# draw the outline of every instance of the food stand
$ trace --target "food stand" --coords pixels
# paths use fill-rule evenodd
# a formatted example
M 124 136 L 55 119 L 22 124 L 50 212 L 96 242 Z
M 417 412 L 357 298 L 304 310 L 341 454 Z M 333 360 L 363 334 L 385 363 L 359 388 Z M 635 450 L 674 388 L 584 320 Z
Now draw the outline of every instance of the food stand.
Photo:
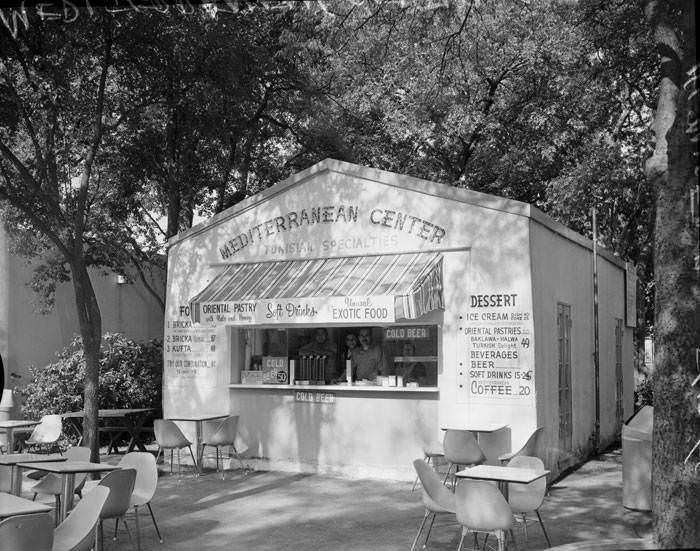
M 595 421 L 592 350 L 593 342 L 592 243 L 555 222 L 528 204 L 328 159 L 248 199 L 169 241 L 163 389 L 164 415 L 227 410 L 240 416 L 240 430 L 252 464 L 264 468 L 332 473 L 338 475 L 413 479 L 412 460 L 423 455 L 422 447 L 440 438 L 440 426 L 487 420 L 509 426 L 482 443 L 490 459 L 518 444 L 537 426 L 545 425 L 543 460 L 555 472 L 588 446 Z M 613 441 L 619 428 L 615 412 L 623 401 L 626 412 L 632 407 L 632 344 L 626 264 L 599 248 L 599 269 L 601 364 L 600 407 L 602 440 Z M 575 322 L 569 336 L 573 423 L 560 422 L 561 342 L 557 326 L 557 306 L 566 304 Z M 370 378 L 352 379 L 363 354 L 373 357 Z M 562 427 L 567 427 L 569 449 L 560 449 Z M 365 346 L 351 349 L 352 337 L 363 337 Z

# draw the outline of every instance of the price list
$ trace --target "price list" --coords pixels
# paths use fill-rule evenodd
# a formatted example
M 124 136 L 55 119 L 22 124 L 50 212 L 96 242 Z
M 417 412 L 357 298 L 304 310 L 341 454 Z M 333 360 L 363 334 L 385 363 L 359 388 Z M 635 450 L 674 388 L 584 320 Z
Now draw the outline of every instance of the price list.
M 487 401 L 530 401 L 534 395 L 534 381 L 532 343 L 532 313 L 521 307 L 517 292 L 509 294 L 471 295 L 471 309 L 461 315 L 460 340 L 461 344 L 457 378 L 459 402 Z
M 190 319 L 166 319 L 165 340 L 164 344 L 165 360 L 165 371 L 168 376 L 180 378 L 197 378 L 205 376 L 216 368 L 216 355 L 217 341 L 216 328 L 194 324 Z

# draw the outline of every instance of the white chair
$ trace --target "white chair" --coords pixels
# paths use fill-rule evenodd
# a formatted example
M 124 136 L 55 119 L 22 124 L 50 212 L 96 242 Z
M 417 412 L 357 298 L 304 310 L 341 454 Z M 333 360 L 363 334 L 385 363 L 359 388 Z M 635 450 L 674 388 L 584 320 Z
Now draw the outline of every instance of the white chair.
M 508 490 L 508 499 L 511 509 L 516 516 L 520 515 L 524 529 L 527 542 L 527 513 L 535 513 L 544 534 L 548 547 L 552 546 L 539 512 L 539 509 L 543 502 L 546 491 L 546 476 L 527 484 L 509 483 Z M 521 455 L 513 458 L 508 464 L 509 467 L 514 467 L 530 469 L 536 471 L 544 471 L 544 466 L 543 461 L 536 457 Z
M 53 521 L 49 513 L 33 513 L 35 514 L 17 515 L 0 521 L 0 550 L 5 551 L 51 551 L 53 540 Z
M 119 461 L 119 466 L 124 469 L 132 469 L 136 470 L 136 477 L 133 490 L 131 494 L 130 507 L 134 507 L 136 524 L 137 548 L 140 549 L 140 540 L 139 507 L 147 506 L 160 543 L 164 543 L 151 507 L 151 503 L 157 487 L 158 477 L 157 467 L 155 458 L 151 453 L 143 452 L 129 452 Z M 115 538 L 118 524 L 118 518 L 115 527 Z
M 191 446 L 192 442 L 187 439 L 179 428 L 173 421 L 165 419 L 156 419 L 154 422 L 154 430 L 155 438 L 159 447 L 157 452 L 156 461 L 163 450 L 170 449 L 170 471 L 172 475 L 173 452 L 177 449 L 178 473 L 180 472 L 180 450 L 185 447 L 188 448 L 193 462 L 195 477 L 197 474 L 197 464 Z
M 103 487 L 97 487 L 82 498 L 68 516 L 53 532 L 53 545 L 50 551 L 88 551 L 92 549 L 95 543 L 95 530 L 101 512 L 110 492 L 109 488 Z
M 245 467 L 240 457 L 236 448 L 235 443 L 238 432 L 239 415 L 232 415 L 224 419 L 213 432 L 210 436 L 205 436 L 201 443 L 200 465 L 202 465 L 202 461 L 204 457 L 204 451 L 206 446 L 215 447 L 216 453 L 216 471 L 219 472 L 219 467 L 220 447 L 229 446 L 241 466 L 241 469 L 245 470 Z M 224 479 L 224 471 L 222 467 L 222 479 Z
M 31 434 L 22 445 L 22 449 L 35 447 L 40 452 L 45 446 L 50 451 L 55 448 L 60 453 L 61 451 L 58 442 L 62 432 L 62 417 L 59 415 L 46 415 L 41 418 L 41 422 L 35 426 Z
M 495 534 L 498 539 L 498 551 L 504 551 L 506 532 L 510 533 L 513 538 L 512 529 L 514 522 L 514 517 L 510 507 L 496 485 L 489 482 L 465 479 L 458 483 L 456 489 L 456 513 L 457 521 L 463 526 L 458 551 L 462 549 L 465 536 L 470 532 L 474 534 L 475 547 L 478 547 L 477 534 L 480 533 Z
M 475 437 L 472 432 L 465 430 L 458 430 L 448 429 L 445 434 L 443 444 L 445 458 L 449 463 L 448 469 L 444 481 L 445 483 L 450 475 L 453 466 L 456 472 L 462 466 L 471 466 L 478 465 L 484 462 L 486 458 Z
M 53 495 L 55 499 L 56 507 L 56 518 L 60 517 L 61 502 L 60 499 L 62 492 L 62 478 L 55 474 L 49 473 L 38 482 L 31 488 L 33 495 L 33 500 L 35 500 L 38 494 Z M 67 450 L 65 454 L 68 460 L 81 461 L 89 461 L 90 457 L 90 448 L 84 447 L 72 447 Z M 75 482 L 74 491 L 78 496 L 83 497 L 81 492 L 87 477 L 87 473 L 77 473 L 75 476 Z
M 134 546 L 125 516 L 130 506 L 131 497 L 134 487 L 137 473 L 135 469 L 120 469 L 109 472 L 100 482 L 96 488 L 103 487 L 110 489 L 109 497 L 104 504 L 100 513 L 97 533 L 95 543 L 97 549 L 102 549 L 103 525 L 103 520 L 115 519 L 115 535 L 113 539 L 116 540 L 116 531 L 119 519 L 123 522 L 128 534 L 131 545 Z M 88 495 L 92 494 L 93 490 Z
M 528 438 L 520 449 L 514 452 L 505 453 L 498 456 L 498 460 L 503 464 L 505 464 L 513 458 L 520 455 L 529 456 L 536 456 L 536 453 L 540 438 L 543 432 L 543 427 L 537 427 Z
M 455 496 L 448 488 L 444 486 L 435 470 L 424 460 L 420 459 L 415 459 L 413 464 L 421 483 L 422 491 L 422 501 L 425 507 L 425 513 L 421 524 L 412 544 L 411 551 L 414 551 L 425 524 L 429 516 L 432 516 L 424 544 L 426 546 L 436 515 L 445 513 L 450 514 L 454 514 L 456 510 L 455 505 Z
M 444 452 L 442 444 L 438 443 L 433 443 L 423 447 L 424 457 L 424 461 L 428 464 L 432 464 L 434 469 L 437 471 L 438 467 L 438 460 L 444 459 Z M 413 492 L 415 489 L 419 480 L 418 475 L 415 480 L 411 491 Z

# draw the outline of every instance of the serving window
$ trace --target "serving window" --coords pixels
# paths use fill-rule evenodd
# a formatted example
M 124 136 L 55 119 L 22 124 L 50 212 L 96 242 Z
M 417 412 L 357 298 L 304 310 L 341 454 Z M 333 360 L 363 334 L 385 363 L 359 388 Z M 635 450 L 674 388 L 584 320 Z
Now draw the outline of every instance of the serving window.
M 355 385 L 437 387 L 438 343 L 438 325 L 397 325 L 388 327 L 350 326 L 316 327 L 294 327 L 267 329 L 257 328 L 241 330 L 244 334 L 245 350 L 241 375 L 241 383 L 264 384 L 330 385 L 348 383 L 349 377 Z

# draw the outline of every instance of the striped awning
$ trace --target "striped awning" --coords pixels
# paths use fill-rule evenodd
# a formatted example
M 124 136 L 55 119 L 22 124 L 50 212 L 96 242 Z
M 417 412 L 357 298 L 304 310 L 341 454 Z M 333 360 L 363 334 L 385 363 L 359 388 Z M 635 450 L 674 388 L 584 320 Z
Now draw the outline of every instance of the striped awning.
M 196 322 L 224 323 L 229 324 L 383 322 L 417 318 L 430 311 L 444 308 L 442 285 L 442 256 L 439 252 L 402 254 L 235 264 L 223 268 L 210 284 L 190 301 L 192 319 Z

